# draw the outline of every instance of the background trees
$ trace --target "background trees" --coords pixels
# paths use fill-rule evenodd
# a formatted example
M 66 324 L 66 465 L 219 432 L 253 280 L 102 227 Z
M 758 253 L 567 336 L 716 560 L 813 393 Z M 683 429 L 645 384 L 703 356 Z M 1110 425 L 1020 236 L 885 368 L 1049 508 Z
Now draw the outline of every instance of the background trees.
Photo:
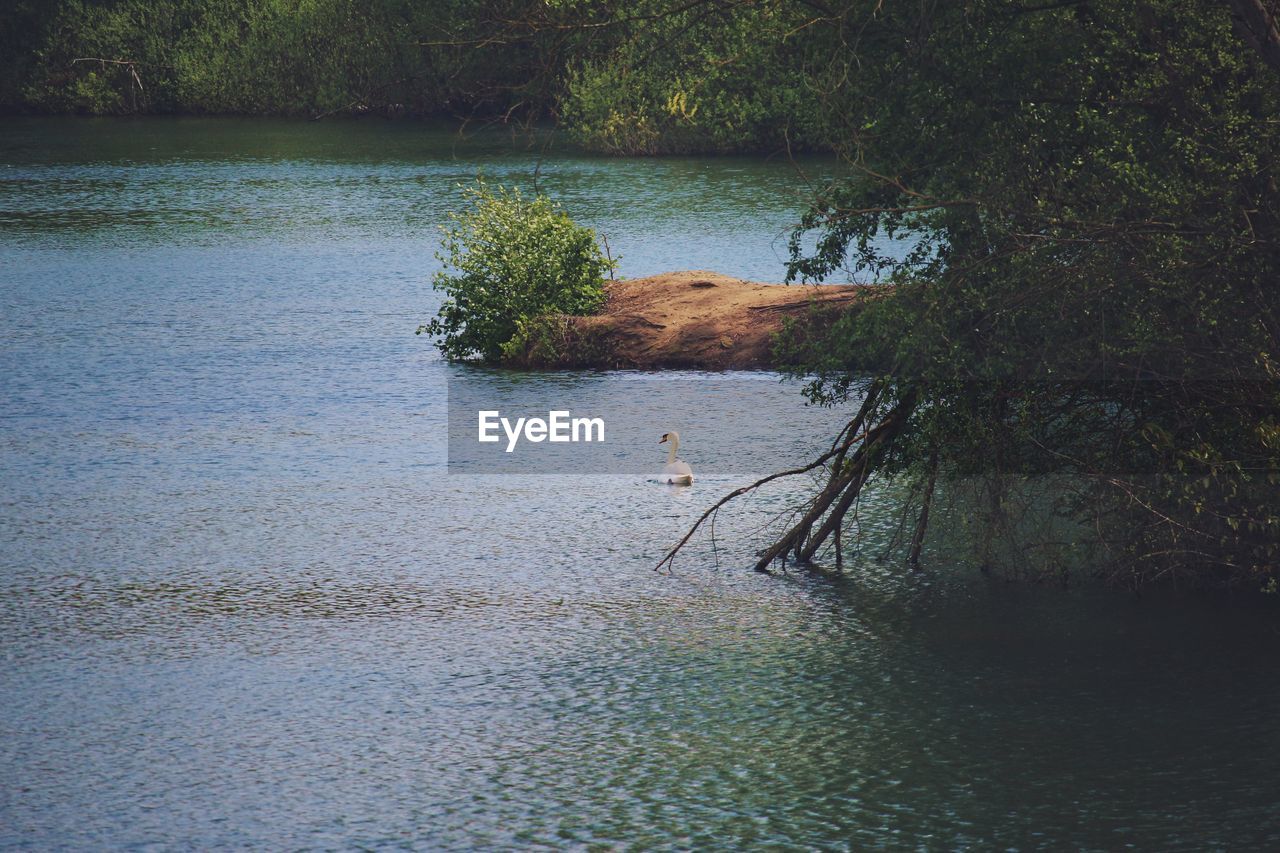
M 13 110 L 104 114 L 182 112 L 323 116 L 333 114 L 447 115 L 522 120 L 561 118 L 578 143 L 603 152 L 635 154 L 829 147 L 828 114 L 820 105 L 832 72 L 829 30 L 813 27 L 811 10 L 787 0 L 374 0 L 59 0 L 48 4 L 19 0 L 8 12 L 0 12 L 0 44 L 4 44 L 0 107 Z
M 547 8 L 530 0 L 496 3 L 473 0 L 373 0 L 60 0 L 46 5 L 24 3 L 0 16 L 0 40 L 15 47 L 5 57 L 13 83 L 2 92 L 9 110 L 100 113 L 193 112 L 316 116 L 333 113 L 500 113 L 522 105 L 530 112 L 546 107 L 552 76 L 543 71 L 556 40 L 531 38 L 511 22 L 530 20 L 531 11 Z M 107 59 L 108 63 L 76 61 L 83 58 Z

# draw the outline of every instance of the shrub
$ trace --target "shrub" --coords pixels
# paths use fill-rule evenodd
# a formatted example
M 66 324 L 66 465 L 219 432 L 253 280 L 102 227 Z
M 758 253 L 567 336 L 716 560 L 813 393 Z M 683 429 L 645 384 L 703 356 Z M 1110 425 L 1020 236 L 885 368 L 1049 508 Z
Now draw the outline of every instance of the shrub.
M 535 369 L 605 369 L 622 366 L 615 351 L 615 339 L 609 334 L 613 328 L 610 317 L 585 317 L 556 314 L 546 314 L 521 322 L 514 337 L 503 346 L 503 363 L 508 366 Z
M 504 356 L 504 347 L 527 321 L 549 314 L 592 314 L 602 305 L 604 276 L 612 272 L 617 262 L 601 253 L 593 229 L 578 225 L 546 196 L 525 197 L 518 189 L 491 188 L 482 181 L 466 192 L 471 208 L 451 216 L 438 257 L 446 266 L 433 278 L 433 285 L 448 297 L 430 323 L 419 328 L 437 338 L 436 344 L 448 360 L 498 362 Z

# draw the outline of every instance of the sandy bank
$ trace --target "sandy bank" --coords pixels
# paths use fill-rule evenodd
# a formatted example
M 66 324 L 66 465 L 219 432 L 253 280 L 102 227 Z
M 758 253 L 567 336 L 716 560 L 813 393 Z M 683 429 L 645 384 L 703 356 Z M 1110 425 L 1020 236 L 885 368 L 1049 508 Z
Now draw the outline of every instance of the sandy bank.
M 787 317 L 806 317 L 815 303 L 827 308 L 840 308 L 865 298 L 874 289 L 857 285 L 783 285 L 749 282 L 706 271 L 683 271 L 608 283 L 606 304 L 599 316 L 562 318 L 514 362 L 531 366 L 660 369 L 754 369 L 772 367 L 773 337 Z

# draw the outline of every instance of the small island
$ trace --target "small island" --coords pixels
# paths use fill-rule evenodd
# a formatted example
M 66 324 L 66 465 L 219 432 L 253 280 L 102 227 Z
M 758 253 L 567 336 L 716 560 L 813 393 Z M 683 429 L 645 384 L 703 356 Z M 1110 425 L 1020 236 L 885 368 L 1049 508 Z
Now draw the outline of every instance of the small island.
M 696 369 L 719 370 L 764 369 L 775 367 L 774 340 L 788 318 L 801 323 L 818 317 L 827 318 L 864 300 L 882 288 L 865 285 L 787 285 L 752 282 L 705 270 L 669 272 L 641 278 L 606 282 L 604 305 L 598 313 L 588 316 L 561 315 L 551 319 L 505 360 L 510 366 L 612 369 Z

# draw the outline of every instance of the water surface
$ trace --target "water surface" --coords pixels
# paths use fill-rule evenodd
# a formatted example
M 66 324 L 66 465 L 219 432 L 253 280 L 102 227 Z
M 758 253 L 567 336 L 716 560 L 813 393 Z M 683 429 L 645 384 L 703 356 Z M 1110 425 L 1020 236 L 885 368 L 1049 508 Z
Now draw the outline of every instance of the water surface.
M 651 566 L 706 505 L 739 481 L 725 475 L 674 491 L 628 475 L 459 476 L 446 473 L 445 383 L 455 373 L 413 329 L 439 304 L 428 287 L 438 226 L 476 173 L 545 190 L 606 235 L 627 276 L 698 267 L 758 280 L 782 279 L 786 229 L 801 208 L 805 174 L 822 174 L 831 164 L 733 159 L 610 160 L 533 147 L 500 133 L 469 138 L 421 124 L 163 120 L 8 120 L 0 130 L 0 846 L 500 847 L 509 845 L 688 847 L 1274 847 L 1280 840 L 1275 781 L 1280 645 L 1272 612 L 1243 604 L 1012 585 L 976 574 L 939 542 L 922 574 L 873 558 L 897 531 L 882 495 L 863 510 L 864 553 L 845 580 L 759 577 L 744 569 L 762 527 L 802 486 L 777 488 L 719 518 L 716 549 L 704 539 L 664 577 Z M 751 423 L 788 424 L 791 401 L 767 394 Z M 523 377 L 563 393 L 598 376 Z

